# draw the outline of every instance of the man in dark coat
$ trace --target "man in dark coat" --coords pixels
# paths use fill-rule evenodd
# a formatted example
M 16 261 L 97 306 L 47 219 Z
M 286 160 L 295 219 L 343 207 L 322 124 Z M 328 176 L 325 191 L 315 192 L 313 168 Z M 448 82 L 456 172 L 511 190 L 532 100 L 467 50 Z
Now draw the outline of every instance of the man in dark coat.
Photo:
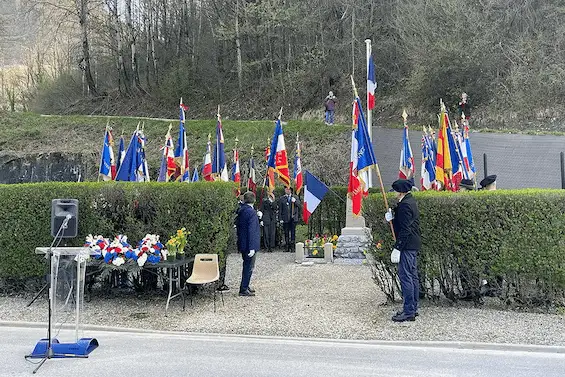
M 261 207 L 262 216 L 261 219 L 261 224 L 263 228 L 263 235 L 265 247 L 266 247 L 268 252 L 272 252 L 272 250 L 275 246 L 276 215 L 277 205 L 275 201 L 275 197 L 273 193 L 269 193 L 267 200 L 263 200 Z
M 255 194 L 252 192 L 246 192 L 243 196 L 244 203 L 240 209 L 237 218 L 237 242 L 238 250 L 242 255 L 243 263 L 242 278 L 239 293 L 240 296 L 255 296 L 255 291 L 250 288 L 250 282 L 255 263 L 256 253 L 260 247 L 260 230 L 259 219 L 253 205 L 255 202 Z
M 399 263 L 398 271 L 404 303 L 403 304 L 403 310 L 392 317 L 394 322 L 414 321 L 417 315 L 419 292 L 419 282 L 417 264 L 417 255 L 421 246 L 421 242 L 419 222 L 419 212 L 417 203 L 411 193 L 412 185 L 412 181 L 400 179 L 394 182 L 391 186 L 397 194 L 398 204 L 394 211 L 390 209 L 385 215 L 385 220 L 393 222 L 394 231 L 396 236 L 396 241 L 391 256 L 392 263 Z
M 289 187 L 285 187 L 285 195 L 280 198 L 278 202 L 279 216 L 279 220 L 282 224 L 285 238 L 285 248 L 287 252 L 291 252 L 295 241 L 295 231 L 296 225 L 299 221 L 302 210 L 302 206 L 299 199 L 293 194 L 293 189 Z

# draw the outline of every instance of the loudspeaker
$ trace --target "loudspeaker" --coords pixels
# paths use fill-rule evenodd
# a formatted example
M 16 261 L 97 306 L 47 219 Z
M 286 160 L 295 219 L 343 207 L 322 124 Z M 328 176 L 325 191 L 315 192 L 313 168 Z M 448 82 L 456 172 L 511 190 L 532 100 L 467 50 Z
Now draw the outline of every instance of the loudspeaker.
M 78 231 L 78 199 L 52 199 L 51 216 L 51 237 L 70 238 L 77 237 Z M 61 230 L 62 225 L 67 225 L 62 228 Z

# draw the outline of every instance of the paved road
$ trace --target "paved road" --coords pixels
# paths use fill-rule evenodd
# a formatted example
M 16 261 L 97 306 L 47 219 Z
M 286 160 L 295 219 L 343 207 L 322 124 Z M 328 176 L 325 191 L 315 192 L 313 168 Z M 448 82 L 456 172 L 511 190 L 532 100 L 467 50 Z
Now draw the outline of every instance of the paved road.
M 560 167 L 560 152 L 565 151 L 565 136 L 508 134 L 498 133 L 481 133 L 475 132 L 470 134 L 473 154 L 478 174 L 477 178 L 479 183 L 484 176 L 483 154 L 487 154 L 487 173 L 498 175 L 496 187 L 504 189 L 529 188 L 561 188 Z M 376 157 L 378 161 L 384 183 L 388 189 L 391 183 L 398 178 L 399 161 L 402 139 L 402 130 L 377 127 L 373 127 L 373 143 Z M 421 143 L 422 133 L 421 128 L 409 131 L 410 142 L 415 161 L 417 183 L 421 177 Z M 378 185 L 378 181 L 374 180 L 374 186 Z
M 87 331 L 85 335 L 96 337 L 101 345 L 88 359 L 49 359 L 39 371 L 37 375 L 50 376 L 95 376 L 99 377 L 114 376 L 150 377 L 163 376 L 243 376 L 248 377 L 267 376 L 271 377 L 286 376 L 348 376 L 427 376 L 485 376 L 508 377 L 563 376 L 565 369 L 565 353 L 464 349 L 459 348 L 385 345 L 374 342 L 302 340 L 291 339 L 209 335 L 120 333 Z M 30 352 L 37 340 L 45 334 L 43 329 L 0 327 L 0 376 L 30 376 L 34 366 L 24 360 L 24 355 Z

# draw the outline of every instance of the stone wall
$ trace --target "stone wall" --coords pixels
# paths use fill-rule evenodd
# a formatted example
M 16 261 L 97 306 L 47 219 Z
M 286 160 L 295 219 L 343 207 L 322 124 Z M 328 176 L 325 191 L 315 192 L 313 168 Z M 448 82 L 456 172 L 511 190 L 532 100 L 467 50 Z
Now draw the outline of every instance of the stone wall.
M 72 154 L 56 152 L 46 153 L 20 156 L 10 155 L 0 155 L 0 183 L 4 184 L 15 183 L 24 183 L 54 181 L 76 181 L 95 180 L 97 176 L 98 163 L 95 160 L 97 154 Z

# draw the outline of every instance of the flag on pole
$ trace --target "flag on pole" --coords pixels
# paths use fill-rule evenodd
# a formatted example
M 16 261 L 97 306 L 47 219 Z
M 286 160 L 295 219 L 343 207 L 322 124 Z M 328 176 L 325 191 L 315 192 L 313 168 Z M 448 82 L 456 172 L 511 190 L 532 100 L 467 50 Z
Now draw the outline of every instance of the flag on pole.
M 415 167 L 414 160 L 410 144 L 409 142 L 408 127 L 406 120 L 407 118 L 407 114 L 405 110 L 403 113 L 404 122 L 403 139 L 403 145 L 401 151 L 399 167 L 399 179 L 406 179 L 413 180 L 415 175 Z
M 307 171 L 305 171 L 304 197 L 303 214 L 303 218 L 306 225 L 310 216 L 318 206 L 325 195 L 329 189 L 327 186 L 316 177 Z
M 294 173 L 295 191 L 296 195 L 299 195 L 303 185 L 303 177 L 301 163 L 301 150 L 300 143 L 298 140 L 298 136 L 297 134 L 296 152 L 294 162 Z
M 463 174 L 462 169 L 460 152 L 458 144 L 456 140 L 452 126 L 446 111 L 447 119 L 447 132 L 451 161 L 452 170 L 451 171 L 451 185 L 447 188 L 453 191 L 457 191 L 459 187 L 459 184 L 463 178 Z
M 271 144 L 269 157 L 267 165 L 269 174 L 272 172 L 276 172 L 278 177 L 286 187 L 290 187 L 290 180 L 287 155 L 284 138 L 284 135 L 280 117 L 280 115 L 275 124 L 275 130 Z M 274 181 L 269 183 L 269 188 L 271 192 L 274 188 Z
M 427 138 L 427 134 L 424 134 L 422 138 L 422 155 L 421 178 L 421 191 L 429 190 L 433 188 L 433 183 L 435 180 L 435 167 L 433 161 L 433 152 L 430 146 L 429 142 Z
M 438 185 L 437 190 L 445 189 L 449 189 L 451 185 L 451 179 L 452 171 L 451 158 L 448 135 L 448 117 L 444 103 L 440 99 L 440 127 L 437 142 L 437 149 L 435 163 L 436 179 L 442 186 Z
M 162 148 L 163 152 L 162 158 L 158 180 L 160 182 L 169 182 L 171 178 L 176 172 L 176 166 L 174 152 L 174 147 L 170 131 L 171 129 L 171 124 L 166 135 L 166 139 L 164 147 Z
M 471 146 L 469 138 L 469 129 L 468 124 L 466 119 L 463 123 L 464 130 L 463 135 L 463 139 L 461 143 L 462 157 L 464 170 L 466 171 L 467 178 L 472 180 L 475 178 L 475 174 L 476 170 L 473 160 Z
M 205 181 L 214 181 L 214 179 L 212 173 L 211 147 L 211 135 L 208 135 L 207 149 L 206 153 L 204 157 L 204 161 L 202 171 L 202 175 Z
M 131 137 L 130 142 L 124 156 L 124 158 L 116 175 L 116 181 L 138 181 L 138 168 L 139 164 L 138 159 L 139 139 L 138 134 L 139 130 L 137 128 Z
M 107 126 L 105 133 L 104 142 L 101 154 L 101 161 L 100 166 L 99 173 L 103 180 L 106 181 L 115 179 L 116 175 L 116 167 L 113 150 L 114 143 L 111 128 Z
M 179 130 L 178 143 L 174 154 L 177 167 L 176 172 L 176 179 L 182 182 L 190 182 L 190 177 L 189 160 L 186 136 L 185 123 L 185 111 L 188 110 L 188 106 L 184 105 L 181 97 L 179 107 Z
M 270 169 L 269 168 L 268 164 L 270 157 L 271 150 L 270 145 L 270 139 L 268 139 L 267 142 L 268 145 L 265 149 L 265 161 L 267 164 L 267 168 L 263 185 L 263 187 L 267 187 L 269 190 L 269 192 L 273 192 L 275 185 L 274 170 Z
M 125 156 L 125 145 L 124 139 L 122 134 L 120 137 L 120 139 L 118 153 L 117 157 L 118 157 L 117 161 L 116 162 L 116 174 Z
M 146 138 L 142 129 L 137 132 L 138 136 L 137 163 L 137 182 L 149 182 L 150 180 L 147 161 L 145 151 Z
M 241 179 L 240 170 L 239 153 L 237 149 L 233 149 L 233 158 L 234 162 L 232 167 L 231 180 L 237 184 L 236 192 L 236 196 L 239 196 L 241 193 Z
M 368 132 L 360 99 L 355 92 L 356 97 L 353 106 L 353 123 L 351 152 L 350 169 L 348 189 L 348 194 L 352 201 L 353 206 L 352 210 L 355 215 L 360 215 L 361 209 L 362 197 L 368 195 L 368 171 L 370 167 L 377 164 L 372 145 Z
M 194 169 L 194 170 L 192 178 L 192 182 L 198 182 L 199 180 L 198 170 L 196 166 Z
M 373 110 L 375 106 L 375 92 L 377 85 L 375 77 L 375 71 L 373 58 L 371 54 L 369 57 L 367 73 L 367 89 L 368 111 Z
M 216 137 L 216 143 L 214 149 L 214 153 L 212 163 L 212 172 L 214 179 L 223 181 L 227 182 L 229 180 L 226 162 L 224 148 L 224 140 L 221 119 L 219 112 L 219 106 L 218 108 L 217 120 Z
M 253 149 L 252 147 L 252 151 L 248 166 L 249 167 L 249 171 L 247 183 L 247 187 L 248 191 L 253 191 L 251 192 L 256 193 L 256 185 L 257 187 L 256 180 L 256 175 L 254 159 L 253 154 Z

